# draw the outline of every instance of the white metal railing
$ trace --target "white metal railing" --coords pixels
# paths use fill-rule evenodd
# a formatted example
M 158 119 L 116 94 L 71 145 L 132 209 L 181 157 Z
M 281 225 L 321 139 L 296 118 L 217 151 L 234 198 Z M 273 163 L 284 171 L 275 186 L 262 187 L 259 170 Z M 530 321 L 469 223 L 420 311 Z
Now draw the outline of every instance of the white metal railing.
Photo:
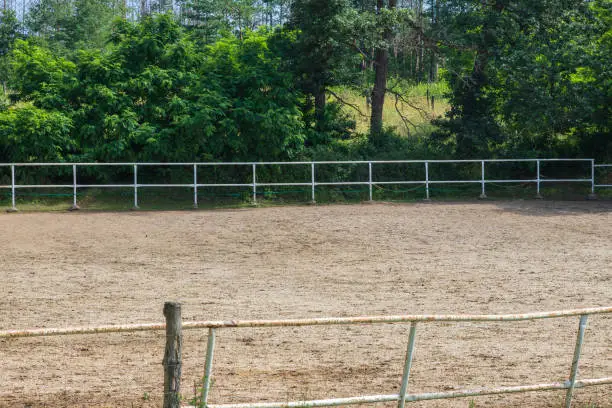
M 138 163 L 0 163 L 0 167 L 10 167 L 11 185 L 0 185 L 0 189 L 11 189 L 11 209 L 16 211 L 16 190 L 26 188 L 32 189 L 43 188 L 72 188 L 73 209 L 78 209 L 77 190 L 84 188 L 133 188 L 133 208 L 139 208 L 138 189 L 146 187 L 193 188 L 193 207 L 198 207 L 198 188 L 219 187 L 247 187 L 252 189 L 252 201 L 257 202 L 258 187 L 291 186 L 310 186 L 312 203 L 316 201 L 316 186 L 342 186 L 357 185 L 368 186 L 369 200 L 373 201 L 373 186 L 394 185 L 425 185 L 425 200 L 430 200 L 430 186 L 437 184 L 458 184 L 460 183 L 481 184 L 481 198 L 486 198 L 486 183 L 536 183 L 537 197 L 541 197 L 540 188 L 542 183 L 556 182 L 573 183 L 589 183 L 593 195 L 596 188 L 612 187 L 608 184 L 595 184 L 595 169 L 612 167 L 610 164 L 595 164 L 595 159 L 485 159 L 483 160 L 392 160 L 352 161 L 310 161 L 288 162 L 219 162 Z M 68 167 L 72 167 L 72 184 L 55 184 L 33 185 L 16 183 L 15 169 L 21 167 Z M 133 179 L 132 183 L 114 184 L 83 184 L 78 182 L 78 168 L 93 166 L 128 166 L 132 168 Z M 139 182 L 138 171 L 140 167 L 151 167 L 154 166 L 187 166 L 192 168 L 193 176 L 192 183 L 174 184 L 145 184 Z M 251 168 L 251 181 L 246 183 L 199 183 L 198 178 L 198 168 L 213 166 L 247 166 Z M 310 180 L 301 182 L 278 183 L 272 182 L 259 182 L 257 176 L 257 167 L 268 165 L 290 166 L 301 165 L 310 166 Z M 355 164 L 368 165 L 368 181 L 334 181 L 316 180 L 316 167 L 322 165 L 335 165 Z M 424 166 L 425 179 L 421 180 L 397 180 L 391 181 L 375 180 L 373 176 L 373 167 L 382 164 L 420 164 Z M 480 163 L 480 177 L 476 179 L 460 180 L 437 180 L 430 177 L 431 164 L 449 164 Z M 530 163 L 536 163 L 536 172 L 532 179 L 486 179 L 486 165 L 490 163 Z M 549 162 L 579 162 L 588 163 L 591 171 L 589 178 L 568 178 L 562 179 L 542 177 L 541 164 Z
M 207 328 L 209 331 L 205 364 L 205 373 L 199 402 L 203 407 L 214 408 L 290 408 L 321 407 L 381 402 L 398 402 L 398 408 L 403 408 L 406 402 L 499 394 L 552 390 L 566 390 L 565 407 L 570 408 L 575 389 L 590 386 L 612 384 L 612 376 L 593 379 L 578 379 L 578 369 L 588 316 L 595 314 L 612 314 L 612 307 L 605 307 L 519 314 L 491 315 L 413 315 L 379 316 L 275 320 L 189 321 L 180 323 L 181 329 L 200 329 Z M 237 404 L 208 404 L 208 397 L 211 386 L 211 378 L 216 339 L 216 330 L 230 328 L 290 327 L 371 324 L 387 324 L 390 323 L 410 323 L 410 330 L 402 378 L 397 394 L 375 395 L 300 401 L 243 403 Z M 410 374 L 416 341 L 416 332 L 417 324 L 429 324 L 437 322 L 510 322 L 580 316 L 578 331 L 568 380 L 560 382 L 462 390 L 413 394 L 408 393 Z M 56 329 L 9 330 L 0 331 L 0 339 L 7 338 L 108 333 L 162 330 L 166 329 L 168 325 L 161 323 L 108 326 Z

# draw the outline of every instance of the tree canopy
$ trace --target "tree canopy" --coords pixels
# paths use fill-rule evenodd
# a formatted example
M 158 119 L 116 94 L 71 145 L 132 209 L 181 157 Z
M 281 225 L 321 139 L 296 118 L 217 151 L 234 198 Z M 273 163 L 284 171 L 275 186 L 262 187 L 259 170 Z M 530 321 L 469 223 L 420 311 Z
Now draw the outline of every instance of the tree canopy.
M 548 0 L 534 3 L 526 0 L 261 0 L 25 0 L 12 2 L 0 15 L 0 75 L 4 89 L 0 104 L 0 162 L 31 161 L 87 161 L 288 160 L 311 157 L 341 158 L 434 155 L 452 158 L 562 156 L 612 158 L 611 118 L 612 4 L 607 0 Z M 395 109 L 408 133 L 408 137 L 386 120 L 390 109 Z M 445 100 L 449 108 L 441 117 L 430 113 L 435 101 Z M 355 118 L 367 117 L 371 131 L 357 131 Z M 436 84 L 445 84 L 446 94 L 432 94 Z M 427 93 L 415 99 L 412 89 L 427 89 Z M 415 124 L 410 115 L 418 116 L 431 125 Z M 363 101 L 366 106 L 345 97 L 347 93 Z

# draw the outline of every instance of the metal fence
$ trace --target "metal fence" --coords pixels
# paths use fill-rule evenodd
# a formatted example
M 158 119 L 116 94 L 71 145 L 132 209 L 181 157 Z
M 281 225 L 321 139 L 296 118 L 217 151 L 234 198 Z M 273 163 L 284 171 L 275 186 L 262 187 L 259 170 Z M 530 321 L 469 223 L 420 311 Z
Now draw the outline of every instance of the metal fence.
M 594 175 L 596 169 L 611 169 L 608 171 L 612 171 L 612 164 L 594 164 L 593 162 L 593 173 Z M 595 184 L 594 183 L 593 188 L 608 188 L 612 187 L 612 184 L 604 183 L 606 184 Z M 610 182 L 612 182 L 612 178 L 610 178 Z
M 291 408 L 322 407 L 383 402 L 397 402 L 399 408 L 403 408 L 406 402 L 488 395 L 553 390 L 566 390 L 565 407 L 570 408 L 575 389 L 590 386 L 612 384 L 612 376 L 593 379 L 578 379 L 578 369 L 588 316 L 594 314 L 612 314 L 612 307 L 606 307 L 520 314 L 490 315 L 408 315 L 276 320 L 261 320 L 203 321 L 181 322 L 180 317 L 180 305 L 178 305 L 179 338 L 182 329 L 209 329 L 203 384 L 199 401 L 202 407 L 215 408 Z M 216 330 L 231 328 L 290 327 L 343 325 L 384 324 L 390 323 L 411 323 L 403 372 L 397 394 L 375 395 L 297 401 L 244 403 L 236 404 L 208 404 L 214 354 L 216 342 Z M 408 393 L 411 367 L 416 343 L 417 325 L 441 322 L 511 322 L 570 317 L 579 315 L 579 324 L 569 377 L 563 382 L 461 390 L 415 394 Z M 5 338 L 108 333 L 159 330 L 167 329 L 166 335 L 174 344 L 177 336 L 173 333 L 168 333 L 169 325 L 176 326 L 166 314 L 168 325 L 163 323 L 59 329 L 41 329 L 0 331 L 0 339 Z M 171 363 L 180 367 L 181 363 L 180 359 Z M 175 307 L 175 303 L 165 303 Z
M 310 188 L 311 201 L 316 202 L 317 186 L 367 186 L 369 199 L 373 201 L 373 190 L 374 186 L 397 185 L 417 185 L 424 186 L 425 194 L 424 199 L 429 200 L 431 185 L 458 184 L 469 184 L 480 185 L 480 198 L 486 198 L 486 185 L 494 183 L 528 183 L 536 185 L 536 196 L 541 198 L 541 185 L 545 183 L 582 183 L 590 186 L 590 192 L 594 196 L 597 188 L 612 188 L 612 184 L 596 184 L 596 169 L 612 168 L 611 164 L 595 164 L 595 159 L 487 159 L 485 160 L 407 160 L 367 161 L 260 162 L 214 163 L 210 162 L 196 163 L 16 163 L 0 164 L 0 168 L 10 168 L 10 185 L 0 185 L 0 189 L 10 189 L 12 210 L 16 210 L 16 193 L 18 189 L 67 188 L 72 189 L 73 208 L 78 209 L 77 193 L 79 189 L 90 188 L 123 188 L 133 190 L 133 208 L 139 208 L 139 189 L 149 187 L 174 188 L 189 188 L 193 190 L 193 207 L 198 208 L 198 188 L 235 187 L 250 188 L 252 195 L 252 201 L 257 202 L 258 189 L 269 187 L 301 186 Z M 15 170 L 24 167 L 71 167 L 72 183 L 66 184 L 20 184 L 16 182 Z M 131 183 L 110 184 L 84 184 L 79 181 L 79 168 L 95 166 L 106 167 L 131 167 L 132 179 Z M 142 183 L 139 179 L 139 170 L 148 167 L 180 166 L 192 168 L 192 180 L 188 183 Z M 198 179 L 199 170 L 216 166 L 247 166 L 251 174 L 249 182 L 213 183 L 201 183 Z M 309 179 L 289 182 L 262 182 L 258 180 L 258 167 L 271 166 L 309 166 Z M 322 180 L 317 177 L 317 169 L 324 165 L 367 165 L 367 180 Z M 447 164 L 471 164 L 480 165 L 480 177 L 460 180 L 444 180 L 432 177 L 431 172 L 432 166 Z M 377 180 L 373 175 L 375 166 L 407 164 L 420 166 L 424 173 L 424 179 Z M 535 174 L 522 178 L 487 178 L 487 166 L 494 163 L 535 163 Z M 563 163 L 585 163 L 590 174 L 571 178 L 550 178 L 542 176 L 541 165 L 550 162 Z

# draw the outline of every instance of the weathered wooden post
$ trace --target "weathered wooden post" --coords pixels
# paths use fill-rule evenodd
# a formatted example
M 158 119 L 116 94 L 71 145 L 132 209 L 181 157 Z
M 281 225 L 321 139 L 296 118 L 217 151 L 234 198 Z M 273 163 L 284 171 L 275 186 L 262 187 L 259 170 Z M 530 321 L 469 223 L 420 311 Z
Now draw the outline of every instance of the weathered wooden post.
M 166 302 L 164 306 L 163 312 L 166 319 L 166 341 L 165 352 L 163 360 L 164 372 L 164 393 L 163 408 L 179 408 L 180 400 L 180 387 L 182 363 L 182 333 L 181 304 L 173 302 Z

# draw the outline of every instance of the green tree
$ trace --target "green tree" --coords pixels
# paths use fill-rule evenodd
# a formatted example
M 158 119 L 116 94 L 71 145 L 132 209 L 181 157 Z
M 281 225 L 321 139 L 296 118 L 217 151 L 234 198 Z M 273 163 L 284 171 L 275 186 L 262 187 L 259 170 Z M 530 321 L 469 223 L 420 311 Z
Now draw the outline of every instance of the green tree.
M 74 141 L 71 137 L 71 120 L 60 112 L 51 112 L 29 105 L 16 109 L 11 109 L 0 112 L 0 161 L 7 162 L 61 162 L 70 159 L 76 147 Z
M 223 33 L 229 31 L 230 26 L 223 14 L 222 4 L 217 0 L 187 0 L 183 13 L 184 21 L 185 26 L 195 33 L 197 38 L 202 42 L 206 44 L 210 44 L 221 37 Z
M 60 109 L 66 106 L 66 102 L 62 98 L 62 94 L 67 86 L 74 82 L 75 64 L 63 57 L 57 56 L 49 49 L 36 44 L 31 40 L 17 40 L 10 55 L 11 67 L 11 87 L 14 92 L 14 99 L 24 101 L 33 101 L 40 107 L 51 107 L 55 109 Z
M 41 0 L 31 7 L 25 19 L 26 26 L 31 33 L 43 38 L 53 46 L 70 50 L 77 48 L 97 47 L 102 48 L 109 33 L 113 18 L 124 15 L 123 4 L 120 0 Z
M 155 14 L 136 23 L 120 20 L 116 21 L 110 40 L 112 45 L 106 53 L 95 49 L 78 51 L 73 62 L 54 55 L 50 50 L 27 41 L 17 41 L 12 57 L 16 97 L 23 102 L 30 102 L 41 111 L 60 114 L 70 120 L 70 134 L 76 148 L 74 155 L 84 160 L 116 161 L 121 160 L 167 161 L 198 160 L 238 160 L 287 159 L 298 156 L 304 147 L 304 128 L 299 104 L 301 93 L 295 92 L 293 75 L 281 69 L 281 58 L 267 46 L 271 34 L 265 31 L 245 33 L 242 40 L 230 35 L 205 48 L 198 46 L 184 31 L 171 14 Z
M 384 102 L 387 89 L 387 83 L 389 60 L 389 50 L 390 44 L 393 34 L 392 27 L 386 25 L 382 30 L 382 41 L 376 48 L 374 58 L 374 65 L 375 75 L 372 93 L 370 128 L 371 134 L 375 137 L 382 133 L 383 125 L 383 118 Z M 377 14 L 385 13 L 385 6 L 383 0 L 377 0 L 376 7 Z M 387 9 L 392 12 L 396 8 L 397 0 L 388 0 Z
M 587 2 L 580 0 L 547 0 L 536 4 L 526 1 L 500 1 L 488 2 L 443 1 L 440 16 L 447 31 L 436 33 L 446 55 L 448 79 L 452 89 L 451 101 L 452 107 L 445 120 L 436 122 L 442 127 L 435 137 L 455 145 L 457 157 L 470 157 L 494 154 L 514 155 L 599 154 L 595 144 L 599 145 L 599 152 L 609 150 L 606 140 L 609 133 L 609 95 L 610 81 L 605 66 L 609 66 L 609 47 L 604 39 L 610 27 L 605 23 L 606 2 Z
M 0 18 L 0 81 L 2 81 L 4 97 L 7 93 L 7 81 L 9 78 L 9 68 L 8 55 L 13 48 L 15 42 L 20 36 L 20 32 L 21 26 L 15 15 L 14 11 L 11 10 L 1 11 Z
M 30 8 L 25 18 L 25 24 L 29 32 L 33 34 L 41 37 L 53 43 L 65 48 L 69 47 L 76 39 L 73 35 L 74 0 L 41 0 Z
M 291 74 L 283 70 L 281 58 L 271 50 L 268 43 L 270 33 L 264 32 L 248 32 L 242 41 L 231 37 L 226 37 L 212 46 L 207 54 L 203 69 L 207 74 L 202 83 L 200 93 L 210 98 L 211 91 L 223 96 L 223 103 L 214 137 L 210 139 L 210 147 L 215 157 L 230 161 L 240 159 L 255 160 L 290 159 L 297 156 L 304 148 L 304 126 L 299 105 L 300 95 L 293 86 L 294 79 Z
M 313 104 L 317 132 L 321 132 L 325 130 L 327 118 L 326 113 L 327 94 L 329 87 L 341 84 L 343 68 L 352 63 L 357 67 L 359 59 L 357 53 L 349 47 L 350 41 L 347 37 L 354 16 L 350 11 L 348 2 L 344 0 L 296 0 L 292 6 L 288 29 L 297 30 L 295 39 L 288 48 L 287 55 L 297 79 L 299 88 L 309 97 L 306 106 L 306 113 Z

